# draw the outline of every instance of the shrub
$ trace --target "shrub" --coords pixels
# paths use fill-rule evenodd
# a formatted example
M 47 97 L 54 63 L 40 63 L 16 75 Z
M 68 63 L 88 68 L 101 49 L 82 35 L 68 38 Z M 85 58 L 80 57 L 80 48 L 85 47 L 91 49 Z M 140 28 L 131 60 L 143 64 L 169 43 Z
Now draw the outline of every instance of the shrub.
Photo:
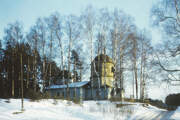
M 119 97 L 114 96 L 116 97 L 112 97 L 109 99 L 111 102 L 118 101 L 122 101 L 123 99 Z
M 49 92 L 46 92 L 42 94 L 42 98 L 45 99 L 50 99 L 51 98 Z
M 167 108 L 167 105 L 160 100 L 155 100 L 149 99 L 150 104 L 160 108 L 165 109 Z
M 35 92 L 33 89 L 29 89 L 26 93 L 25 97 L 34 101 L 34 100 L 38 100 L 42 99 L 42 93 L 40 92 Z
M 78 104 L 80 104 L 81 103 L 80 99 L 76 98 L 74 98 L 73 101 L 73 103 Z
M 167 96 L 165 102 L 167 105 L 174 106 L 180 106 L 180 93 L 176 94 L 171 94 Z

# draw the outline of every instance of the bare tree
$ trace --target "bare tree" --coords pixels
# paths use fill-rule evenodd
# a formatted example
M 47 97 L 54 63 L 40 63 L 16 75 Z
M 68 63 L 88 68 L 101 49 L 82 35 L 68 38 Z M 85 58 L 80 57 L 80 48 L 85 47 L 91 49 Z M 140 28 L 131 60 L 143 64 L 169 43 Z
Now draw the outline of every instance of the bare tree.
M 100 37 L 98 42 L 100 42 L 99 45 L 100 53 L 105 55 L 106 56 L 107 48 L 107 43 L 109 39 L 108 40 L 109 28 L 110 28 L 109 25 L 111 24 L 111 20 L 110 17 L 111 19 L 110 12 L 109 13 L 108 9 L 104 8 L 102 9 L 100 9 L 99 12 L 100 15 L 98 17 L 98 23 L 99 33 L 99 37 Z M 103 82 L 100 84 L 104 85 L 104 92 L 103 90 L 105 97 L 106 95 L 106 83 L 108 82 L 107 79 L 107 74 L 106 67 L 107 69 L 106 57 L 105 57 L 103 61 L 100 62 L 104 62 L 103 63 L 103 67 L 102 65 L 103 70 L 104 80 L 100 80 Z M 100 86 L 99 88 L 99 92 L 101 92 L 100 90 Z M 98 61 L 99 64 L 100 61 L 99 61 Z
M 54 54 L 56 50 L 55 47 L 56 49 L 56 43 L 55 45 L 56 39 L 56 30 L 55 15 L 52 15 L 48 18 L 46 18 L 46 22 L 48 30 L 47 35 L 48 43 L 47 41 L 48 51 L 48 56 L 47 54 L 48 58 L 48 60 L 49 64 L 48 62 L 49 71 L 48 75 L 49 75 L 48 85 L 51 85 L 52 83 L 52 63 L 53 59 L 55 56 L 55 54 Z
M 131 38 L 132 36 L 133 45 L 133 49 L 132 53 L 133 59 L 133 65 L 134 63 L 133 67 L 135 80 L 136 88 L 136 99 L 138 99 L 138 82 L 137 69 L 137 39 L 132 33 Z
M 42 47 L 39 47 L 40 55 L 41 53 L 43 63 L 42 68 L 42 80 L 44 81 L 41 81 L 43 85 L 43 92 L 45 88 L 46 77 L 47 73 L 46 70 L 47 72 L 46 67 L 46 56 L 45 52 L 47 45 L 46 46 L 47 42 L 46 40 L 47 38 L 47 27 L 44 20 L 40 18 L 38 18 L 37 22 L 36 20 L 36 25 L 38 40 L 38 44 Z
M 37 85 L 38 80 L 37 82 L 37 57 L 38 47 L 39 39 L 37 26 L 36 25 L 32 27 L 30 31 L 27 35 L 27 39 L 30 44 L 31 48 L 32 46 L 33 54 L 33 68 L 32 66 L 33 70 L 33 76 L 32 74 L 33 82 L 33 88 L 35 93 L 37 89 L 36 87 Z
M 63 72 L 63 82 L 65 85 L 64 76 L 64 56 L 63 52 L 64 54 L 63 47 L 63 40 L 62 42 L 63 30 L 62 32 L 63 28 L 62 24 L 63 20 L 58 13 L 57 13 L 53 15 L 53 24 L 55 32 L 55 35 L 58 41 L 58 45 L 60 49 L 61 63 L 61 69 Z
M 21 78 L 20 76 L 21 80 L 21 102 L 22 100 L 21 105 L 21 111 L 24 111 L 24 99 L 23 101 L 24 97 L 24 88 L 23 90 L 24 86 L 24 83 L 23 85 L 24 81 L 24 77 L 23 76 L 24 71 L 23 67 L 24 69 L 23 62 L 23 56 L 21 51 L 20 59 L 21 69 L 21 74 L 20 72 Z M 22 50 L 23 52 L 23 47 Z M 21 40 L 21 42 L 22 42 L 22 41 Z
M 121 91 L 122 92 L 124 91 L 124 81 L 125 77 L 124 74 L 125 70 L 126 70 L 124 65 L 127 60 L 126 61 L 129 51 L 130 46 L 131 48 L 130 41 L 130 37 L 133 32 L 134 24 L 132 21 L 133 19 L 129 16 L 124 13 L 124 12 L 117 9 L 115 9 L 113 13 L 113 17 L 112 17 L 113 22 L 111 30 L 111 44 L 112 56 L 115 66 L 116 72 L 115 70 L 115 75 L 114 77 L 116 82 L 115 83 L 115 87 L 118 88 L 120 87 Z M 119 96 L 122 98 L 124 96 Z M 122 94 L 121 92 L 120 95 L 122 95 Z M 127 66 L 126 67 L 127 69 Z
M 71 55 L 71 51 L 73 47 L 73 46 L 77 40 L 80 36 L 80 25 L 78 21 L 79 18 L 75 16 L 71 15 L 67 17 L 66 26 L 66 34 L 68 38 L 69 42 L 68 45 L 68 70 L 69 74 L 68 75 L 68 79 L 67 79 L 68 81 L 66 81 L 67 85 L 67 93 L 69 93 L 69 86 L 68 88 L 69 79 L 71 78 L 70 74 L 71 75 L 70 73 L 71 69 L 71 61 L 70 59 Z
M 167 80 L 165 81 L 179 81 L 180 79 L 178 73 L 179 75 L 180 69 L 177 68 L 180 66 L 180 64 L 176 61 L 179 59 L 180 53 L 180 15 L 179 17 L 180 11 L 179 13 L 180 5 L 180 1 L 178 0 L 160 0 L 152 7 L 151 12 L 152 17 L 153 25 L 156 26 L 162 30 L 164 40 L 165 40 L 163 47 L 164 48 L 157 53 L 159 54 L 155 57 L 158 58 L 162 57 L 160 58 L 162 59 L 157 59 L 157 63 L 163 71 L 164 71 L 168 74 L 165 79 Z M 176 66 L 172 65 L 175 64 L 176 64 Z
M 148 36 L 148 32 L 146 30 L 142 30 L 139 36 L 140 51 L 139 49 L 140 55 L 140 99 L 144 99 L 145 97 L 146 84 L 148 83 L 148 75 L 151 73 L 147 72 L 147 70 L 149 71 L 152 69 L 148 66 L 152 66 L 150 58 L 150 54 L 152 54 L 152 50 L 151 43 L 150 44 L 151 39 Z
M 91 7 L 93 6 L 89 6 L 85 9 L 85 13 L 83 13 L 81 17 L 82 17 L 84 24 L 84 30 L 85 34 L 87 37 L 88 42 L 87 44 L 89 45 L 90 51 L 90 63 L 92 63 L 93 59 L 93 51 L 94 53 L 93 46 L 94 30 L 96 22 L 95 24 L 95 22 L 96 16 L 93 8 Z M 93 81 L 93 77 L 90 78 L 91 82 L 91 96 L 93 99 L 93 86 L 94 88 Z M 91 68 L 91 76 L 93 76 L 93 73 Z M 90 65 L 91 67 L 91 64 Z

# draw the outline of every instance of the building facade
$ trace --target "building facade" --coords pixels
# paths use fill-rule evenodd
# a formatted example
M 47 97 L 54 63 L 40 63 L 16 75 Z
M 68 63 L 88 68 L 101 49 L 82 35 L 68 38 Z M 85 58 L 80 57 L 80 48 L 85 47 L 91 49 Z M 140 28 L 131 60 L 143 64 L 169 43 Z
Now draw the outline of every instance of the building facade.
M 75 99 L 89 100 L 93 99 L 100 100 L 109 99 L 113 95 L 114 87 L 114 82 L 115 84 L 114 77 L 114 64 L 111 58 L 106 55 L 102 54 L 96 56 L 94 60 L 92 61 L 91 66 L 91 74 L 90 81 L 86 81 L 69 83 L 65 85 L 52 85 L 46 88 L 46 90 L 50 93 L 51 97 L 56 97 L 54 96 L 67 99 L 67 97 L 72 100 Z

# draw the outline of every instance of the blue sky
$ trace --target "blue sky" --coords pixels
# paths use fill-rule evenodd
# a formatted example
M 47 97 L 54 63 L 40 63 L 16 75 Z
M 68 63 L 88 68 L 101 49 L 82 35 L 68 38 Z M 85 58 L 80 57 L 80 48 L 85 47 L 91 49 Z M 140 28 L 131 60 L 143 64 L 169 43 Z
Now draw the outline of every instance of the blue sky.
M 38 17 L 46 17 L 53 13 L 54 12 L 58 11 L 59 13 L 63 15 L 74 14 L 79 15 L 85 7 L 86 8 L 89 4 L 96 8 L 101 8 L 106 7 L 112 10 L 115 8 L 121 9 L 128 14 L 129 14 L 135 18 L 135 22 L 138 27 L 141 28 L 147 28 L 151 30 L 149 31 L 152 31 L 153 38 L 153 42 L 157 43 L 160 39 L 160 37 L 158 33 L 157 35 L 157 30 L 152 30 L 152 29 L 149 24 L 149 16 L 152 5 L 157 0 L 0 0 L 0 38 L 1 40 L 4 32 L 4 28 L 8 25 L 6 24 L 14 22 L 17 20 L 23 23 L 24 29 L 27 32 L 31 25 L 33 25 Z

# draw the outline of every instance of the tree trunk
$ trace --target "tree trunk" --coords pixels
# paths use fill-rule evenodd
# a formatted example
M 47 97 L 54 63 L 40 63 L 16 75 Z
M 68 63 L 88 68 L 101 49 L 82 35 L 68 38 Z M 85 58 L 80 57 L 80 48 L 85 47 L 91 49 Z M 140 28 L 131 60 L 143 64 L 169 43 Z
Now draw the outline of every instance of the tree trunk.
M 113 34 L 112 47 L 113 45 L 112 51 L 113 49 L 112 53 L 112 57 L 114 64 L 114 68 L 117 69 L 117 29 L 115 25 L 114 28 L 115 26 L 114 30 L 115 29 Z M 117 82 L 117 73 L 115 69 L 114 76 L 115 84 L 114 85 L 116 89 L 117 87 L 118 87 Z M 114 96 L 116 94 L 116 90 L 115 91 Z
M 27 73 L 27 77 L 26 88 L 29 88 L 29 84 L 30 72 L 30 62 L 29 58 L 30 59 L 28 54 L 28 64 Z
M 134 67 L 135 81 L 136 85 L 136 99 L 138 99 L 138 84 L 137 75 L 137 71 L 136 62 L 133 64 L 135 64 Z
M 142 91 L 143 87 L 143 77 L 142 79 L 143 75 L 143 51 L 144 53 L 143 48 L 143 44 L 142 42 L 142 46 L 141 57 L 141 62 L 140 75 L 140 99 L 143 99 Z
M 49 45 L 50 53 L 50 62 L 49 60 L 50 64 L 49 62 L 50 67 L 49 71 L 50 69 L 49 74 L 49 85 L 51 85 L 52 81 L 52 66 L 51 62 L 52 58 L 52 54 L 53 40 L 53 30 L 51 30 L 50 41 L 50 47 Z
M 124 85 L 123 80 L 123 59 L 124 55 L 123 57 L 123 51 L 121 47 L 120 49 L 120 62 L 119 67 L 120 65 L 119 69 L 120 67 L 120 88 L 123 89 L 124 89 L 124 86 L 123 83 Z
M 134 69 L 134 74 L 136 87 L 136 99 L 138 99 L 138 84 L 137 71 L 137 64 L 136 63 L 137 61 L 136 56 L 137 58 L 136 51 L 137 53 L 136 48 L 137 50 L 136 46 L 137 48 L 137 42 L 135 39 L 133 42 L 133 55 L 134 59 L 133 57 Z
M 63 72 L 63 84 L 65 84 L 64 77 L 64 65 L 63 52 L 63 48 L 61 38 L 58 33 L 58 31 L 56 31 L 56 35 L 58 39 L 59 43 L 60 50 L 61 56 L 61 69 Z
M 72 82 L 77 82 L 76 75 L 76 59 L 75 61 L 73 70 L 74 72 L 74 81 Z
M 82 69 L 80 65 L 80 81 L 82 81 Z
M 46 65 L 46 61 L 44 56 L 43 65 L 43 91 L 45 90 L 45 86 L 46 76 L 46 72 L 45 74 L 46 70 L 45 69 Z
M 23 80 L 24 82 L 23 77 L 23 67 L 22 56 L 22 52 L 21 55 L 21 111 L 24 111 L 24 98 L 23 93 L 24 95 L 23 86 Z
M 34 92 L 36 92 L 37 88 L 36 89 L 37 79 L 37 53 L 36 53 L 38 51 L 34 51 L 36 52 L 34 53 L 35 54 L 34 59 L 34 85 L 33 83 L 34 87 Z
M 49 74 L 49 79 L 50 77 L 49 83 L 49 87 L 51 85 L 52 81 L 51 77 L 52 75 L 52 71 L 51 73 L 52 69 L 52 64 L 50 62 L 50 67 L 49 71 L 50 69 Z
M 12 97 L 14 97 L 14 50 L 12 50 Z
M 146 79 L 145 76 L 146 62 L 146 54 L 145 52 L 143 58 L 144 64 L 143 65 L 143 69 L 142 82 L 142 99 L 144 99 L 145 95 L 145 89 L 146 85 L 145 80 Z
M 134 93 L 135 89 L 134 86 L 135 82 L 133 81 L 135 81 L 134 77 L 135 79 L 134 75 L 134 71 L 132 69 L 132 74 L 133 78 L 132 81 L 133 79 L 132 83 L 133 93 L 133 100 L 135 97 Z
M 14 97 L 14 62 L 12 65 L 12 97 Z
M 92 39 L 93 35 L 92 37 L 92 31 L 90 29 L 89 33 L 90 31 L 89 35 L 90 33 L 90 39 L 91 53 L 91 59 L 90 63 L 92 63 L 93 59 L 93 39 L 92 41 L 93 37 Z M 94 85 L 93 80 L 93 72 L 91 68 L 91 74 L 92 74 L 91 78 L 92 76 L 91 81 L 91 96 L 93 100 L 93 89 Z
M 68 24 L 69 26 L 69 43 L 68 56 L 68 73 L 67 86 L 67 98 L 69 98 L 69 85 L 68 85 L 70 78 L 70 68 L 71 70 L 70 61 L 70 56 L 72 44 L 72 32 L 70 23 Z
M 106 76 L 107 78 L 106 69 L 106 59 L 105 57 L 104 68 L 104 94 L 106 98 L 106 88 L 107 90 L 106 85 Z

